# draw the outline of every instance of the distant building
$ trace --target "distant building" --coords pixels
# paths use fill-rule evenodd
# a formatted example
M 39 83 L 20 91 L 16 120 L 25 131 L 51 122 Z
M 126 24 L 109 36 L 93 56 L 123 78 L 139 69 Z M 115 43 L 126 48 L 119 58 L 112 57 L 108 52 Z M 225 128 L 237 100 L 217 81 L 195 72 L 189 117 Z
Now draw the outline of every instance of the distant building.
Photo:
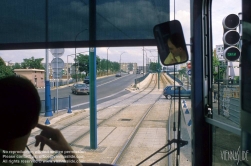
M 40 69 L 14 69 L 14 73 L 17 75 L 23 76 L 30 80 L 34 85 L 34 86 L 39 88 L 41 87 L 45 87 L 45 82 L 44 78 L 45 74 L 45 71 Z
M 143 71 L 146 72 L 146 66 L 142 67 L 144 66 L 138 66 L 137 69 L 136 73 L 139 74 L 143 73 Z M 138 72 L 137 73 L 137 71 L 138 71 Z
M 175 67 L 174 68 L 174 64 L 173 66 L 168 66 L 166 67 L 166 71 L 173 72 L 174 71 L 178 71 L 177 66 L 179 65 L 175 65 Z
M 134 71 L 132 72 L 136 73 L 137 67 L 137 63 L 121 63 L 121 70 L 125 72 Z
M 67 78 L 67 71 L 68 73 L 68 78 L 70 78 L 72 74 L 75 74 L 75 66 L 72 65 L 75 63 L 65 63 L 64 65 L 62 78 L 65 79 Z M 53 79 L 53 72 L 54 72 L 51 66 L 51 63 L 48 64 L 49 70 L 49 75 L 50 79 Z M 42 63 L 43 67 L 46 68 L 46 64 L 44 63 Z M 78 74 L 78 70 L 77 68 L 77 72 Z

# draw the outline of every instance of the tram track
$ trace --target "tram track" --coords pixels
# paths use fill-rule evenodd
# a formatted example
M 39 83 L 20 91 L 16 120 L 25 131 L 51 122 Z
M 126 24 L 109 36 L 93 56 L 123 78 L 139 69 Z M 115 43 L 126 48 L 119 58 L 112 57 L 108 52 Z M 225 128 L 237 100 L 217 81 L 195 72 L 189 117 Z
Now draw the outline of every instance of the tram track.
M 115 113 L 110 115 L 110 116 L 105 118 L 105 120 L 104 120 L 99 123 L 98 122 L 98 127 L 105 123 L 108 120 L 115 116 L 119 113 L 121 112 L 132 104 L 139 101 L 142 98 L 146 96 L 154 90 L 156 86 L 157 81 L 155 81 L 155 84 L 154 87 L 149 90 L 149 92 L 148 92 L 142 96 L 137 98 L 130 104 L 125 106 Z M 84 117 L 83 117 L 71 122 L 64 126 L 59 129 L 61 130 L 66 129 L 68 127 L 75 124 L 87 119 L 90 116 L 86 116 Z M 89 131 L 87 131 L 76 138 L 70 142 L 70 145 L 73 145 L 84 137 L 89 134 Z M 153 75 L 151 79 L 151 80 L 145 89 L 133 95 L 134 96 L 135 96 L 143 92 L 147 89 L 149 89 L 149 87 L 153 79 Z M 101 110 L 105 110 L 115 105 L 119 103 L 112 104 L 99 110 L 99 113 Z M 54 158 L 55 158 L 56 155 L 58 155 L 58 153 L 56 153 L 53 155 L 48 159 L 46 160 L 50 160 Z M 35 143 L 33 142 L 28 145 L 30 146 Z M 130 96 L 126 99 L 132 98 L 132 96 Z M 124 99 L 121 101 L 119 102 L 125 101 L 125 99 Z M 155 80 L 156 80 L 156 75 L 155 76 Z
M 98 113 L 102 111 L 105 110 L 110 107 L 114 106 L 119 103 L 124 102 L 124 101 L 133 97 L 143 92 L 144 92 L 144 90 L 148 88 L 152 80 L 152 79 L 151 77 L 151 81 L 149 81 L 146 87 L 138 92 L 134 93 L 133 95 L 129 96 L 126 98 L 124 98 L 116 103 L 113 103 L 107 106 L 97 110 L 97 114 Z M 63 129 L 67 128 L 67 127 L 77 123 L 84 119 L 88 118 L 90 116 L 88 115 L 83 116 L 85 117 L 78 118 L 73 120 L 67 124 L 66 124 L 63 126 L 58 128 L 59 130 L 63 130 Z M 70 118 L 63 118 L 63 119 L 58 121 L 57 123 L 64 123 L 64 121 L 69 121 Z M 40 130 L 37 131 L 32 133 L 31 136 L 33 136 L 37 135 L 42 131 Z M 54 125 L 50 125 L 50 127 L 57 127 L 56 124 L 52 124 Z M 35 143 L 36 142 L 32 142 L 27 145 L 29 146 Z M 153 75 L 152 76 L 153 78 Z
M 129 147 L 131 143 L 134 139 L 139 130 L 142 125 L 142 124 L 151 111 L 152 111 L 156 104 L 159 100 L 161 98 L 162 94 L 158 96 L 158 97 L 154 102 L 154 103 L 149 106 L 138 122 L 124 144 L 111 163 L 112 164 L 116 164 L 120 165 L 121 164 L 121 160 L 123 160 L 127 154 L 131 152 L 127 152 Z M 161 77 L 162 83 L 165 82 L 166 85 L 169 82 L 165 77 Z

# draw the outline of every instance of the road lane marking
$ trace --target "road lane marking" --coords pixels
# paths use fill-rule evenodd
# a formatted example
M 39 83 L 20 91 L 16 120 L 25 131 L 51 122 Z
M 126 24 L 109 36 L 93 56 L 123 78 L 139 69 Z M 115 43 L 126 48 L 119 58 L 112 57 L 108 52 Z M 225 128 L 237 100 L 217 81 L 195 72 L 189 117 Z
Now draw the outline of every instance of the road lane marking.
M 124 90 L 126 89 L 122 90 L 114 94 L 101 98 L 97 100 L 97 101 L 105 99 L 116 95 L 124 91 L 126 91 Z M 78 107 L 89 103 L 90 102 L 87 102 L 83 103 L 72 106 L 70 107 L 73 108 Z

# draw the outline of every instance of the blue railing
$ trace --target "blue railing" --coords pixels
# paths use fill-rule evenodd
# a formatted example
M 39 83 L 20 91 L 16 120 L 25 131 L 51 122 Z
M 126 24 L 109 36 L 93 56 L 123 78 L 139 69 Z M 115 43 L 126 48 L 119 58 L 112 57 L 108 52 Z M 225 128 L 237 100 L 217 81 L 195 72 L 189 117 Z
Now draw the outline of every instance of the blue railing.
M 218 103 L 219 101 L 219 106 L 220 114 L 225 117 L 229 120 L 239 125 L 240 125 L 240 102 L 239 97 L 240 99 L 239 90 L 239 85 L 231 85 L 219 84 L 219 98 Z
M 63 86 L 68 84 L 67 80 L 59 80 L 58 82 L 58 86 Z M 50 80 L 50 87 L 56 87 L 57 85 L 57 84 L 56 80 Z M 76 82 L 74 81 L 76 80 L 73 79 L 69 80 L 69 84 Z
M 149 74 L 148 72 L 147 74 L 146 74 L 143 76 L 135 79 L 135 85 L 139 83 L 145 79 Z
M 183 85 L 183 82 L 176 77 L 174 77 L 171 73 L 170 75 L 169 71 L 168 71 L 165 73 L 175 81 L 179 83 L 181 85 Z
M 65 110 L 63 109 L 71 110 L 71 98 L 70 96 L 68 97 L 58 98 L 58 110 Z M 55 97 L 51 99 L 51 108 L 54 113 L 56 112 L 57 102 L 56 98 Z M 45 100 L 41 100 L 41 109 L 40 113 L 45 113 Z

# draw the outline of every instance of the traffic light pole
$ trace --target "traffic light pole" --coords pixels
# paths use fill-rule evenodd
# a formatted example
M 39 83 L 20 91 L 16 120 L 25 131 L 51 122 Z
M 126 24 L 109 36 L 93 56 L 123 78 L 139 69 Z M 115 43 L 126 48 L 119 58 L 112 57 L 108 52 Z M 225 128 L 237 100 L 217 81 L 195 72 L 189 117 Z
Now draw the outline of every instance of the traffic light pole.
M 160 68 L 158 71 L 158 89 L 160 89 Z M 160 67 L 160 60 L 159 62 L 160 58 L 159 60 L 160 56 L 158 54 L 158 67 Z

